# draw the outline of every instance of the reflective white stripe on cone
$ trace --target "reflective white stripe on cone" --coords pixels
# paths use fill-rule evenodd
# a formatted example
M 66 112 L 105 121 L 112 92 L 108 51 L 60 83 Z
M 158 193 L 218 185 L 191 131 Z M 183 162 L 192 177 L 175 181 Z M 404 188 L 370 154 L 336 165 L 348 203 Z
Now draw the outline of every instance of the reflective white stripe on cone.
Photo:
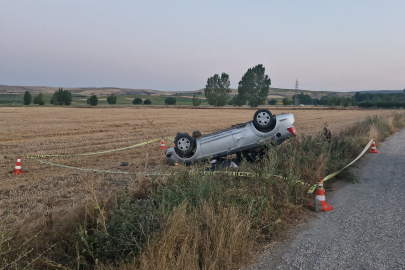
M 321 178 L 320 177 L 317 189 L 317 191 L 316 195 L 315 200 L 319 200 L 321 202 L 322 206 L 322 211 L 324 211 L 324 212 L 332 210 L 333 208 L 332 206 L 326 203 L 325 194 L 323 186 L 323 182 Z M 315 203 L 310 203 L 309 206 L 310 207 Z
M 161 143 L 160 149 L 167 149 L 165 146 L 164 138 L 162 138 Z
M 374 138 L 371 146 L 370 153 L 379 153 L 379 152 L 376 148 L 375 141 Z
M 15 171 L 10 173 L 14 174 L 25 174 L 25 172 L 22 172 L 21 159 L 19 156 L 17 159 L 16 165 L 14 170 Z

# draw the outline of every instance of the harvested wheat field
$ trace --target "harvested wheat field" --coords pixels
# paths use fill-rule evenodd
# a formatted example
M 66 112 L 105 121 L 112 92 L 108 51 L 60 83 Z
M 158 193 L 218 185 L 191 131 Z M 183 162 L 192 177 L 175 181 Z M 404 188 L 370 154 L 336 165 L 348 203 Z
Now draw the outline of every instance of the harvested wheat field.
M 191 132 L 198 130 L 205 134 L 239 123 L 251 120 L 255 111 L 251 109 L 204 109 L 182 108 L 141 108 L 137 107 L 119 108 L 86 108 L 52 107 L 36 108 L 30 107 L 8 108 L 0 108 L 0 167 L 1 171 L 0 202 L 0 216 L 4 216 L 7 211 L 11 214 L 16 228 L 24 227 L 25 232 L 41 229 L 47 230 L 49 236 L 59 231 L 83 213 L 86 204 L 90 205 L 97 200 L 107 200 L 115 191 L 130 189 L 142 195 L 146 187 L 153 179 L 140 176 L 89 172 L 53 166 L 22 158 L 22 169 L 29 171 L 24 175 L 12 175 L 8 172 L 13 170 L 18 156 L 29 155 L 74 154 L 90 153 L 121 148 L 163 137 L 174 137 L 177 132 Z M 159 149 L 160 140 L 152 144 L 131 149 L 98 155 L 52 158 L 42 159 L 54 163 L 83 168 L 106 170 L 136 172 L 152 172 L 170 165 L 165 163 L 164 151 Z M 361 120 L 370 115 L 389 114 L 393 111 L 375 110 L 312 110 L 298 109 L 291 111 L 296 117 L 296 126 L 298 133 L 313 133 L 321 130 L 327 121 L 332 132 Z M 271 110 L 274 115 L 290 111 L 286 109 Z M 129 166 L 121 167 L 120 162 L 128 162 Z M 173 146 L 173 142 L 166 140 L 166 146 Z

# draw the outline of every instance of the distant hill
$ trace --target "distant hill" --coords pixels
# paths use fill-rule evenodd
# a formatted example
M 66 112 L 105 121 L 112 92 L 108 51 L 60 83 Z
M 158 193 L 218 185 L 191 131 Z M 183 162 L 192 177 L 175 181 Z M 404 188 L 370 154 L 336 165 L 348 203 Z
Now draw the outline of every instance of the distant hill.
M 143 95 L 141 96 L 150 95 L 156 96 L 165 95 L 171 95 L 178 94 L 176 96 L 191 97 L 195 94 L 204 95 L 204 89 L 201 89 L 189 91 L 165 91 L 146 89 L 116 88 L 118 87 L 86 87 L 82 88 L 65 88 L 63 89 L 71 91 L 73 95 L 88 96 L 95 94 L 99 96 L 104 95 L 109 95 L 113 94 L 118 95 Z M 0 94 L 13 94 L 22 95 L 26 91 L 28 91 L 35 95 L 40 93 L 47 94 L 52 94 L 59 89 L 57 87 L 39 86 L 15 86 L 1 85 L 0 83 Z M 353 96 L 355 92 L 338 92 L 320 91 L 300 90 L 299 88 L 298 93 L 302 92 L 309 95 L 313 98 L 320 98 L 323 96 L 344 96 L 348 97 Z M 283 99 L 281 98 L 287 97 L 291 98 L 295 93 L 295 89 L 270 88 L 270 90 L 268 98 Z M 232 89 L 231 96 L 235 95 L 238 93 L 237 89 Z
M 84 88 L 65 88 L 63 89 L 68 90 L 77 95 L 82 95 L 89 96 L 93 94 L 100 95 L 108 95 L 112 94 L 119 95 L 169 95 L 173 94 L 173 92 L 145 89 L 115 88 L 117 87 L 88 87 Z M 28 91 L 33 94 L 38 94 L 42 92 L 44 94 L 52 94 L 59 89 L 57 87 L 39 86 L 14 86 L 0 85 L 0 94 L 24 94 L 24 92 Z
M 373 94 L 383 94 L 400 93 L 404 93 L 404 91 L 402 90 L 368 90 L 364 91 L 357 91 L 349 92 L 347 93 L 351 93 L 355 94 L 356 92 L 360 92 L 360 94 L 372 93 Z

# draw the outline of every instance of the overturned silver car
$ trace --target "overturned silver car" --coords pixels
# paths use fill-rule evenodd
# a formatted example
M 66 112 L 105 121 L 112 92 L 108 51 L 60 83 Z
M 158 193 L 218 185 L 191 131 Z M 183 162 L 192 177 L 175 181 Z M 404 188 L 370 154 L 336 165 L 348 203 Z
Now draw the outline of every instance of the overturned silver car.
M 217 132 L 202 136 L 200 132 L 195 131 L 191 137 L 188 133 L 178 133 L 175 139 L 175 146 L 168 149 L 165 154 L 170 163 L 183 163 L 190 164 L 197 161 L 216 158 L 224 157 L 235 153 L 239 155 L 248 153 L 252 149 L 256 149 L 262 147 L 267 141 L 271 140 L 277 144 L 281 144 L 285 140 L 297 134 L 294 126 L 295 120 L 293 114 L 289 113 L 288 114 L 272 115 L 270 111 L 266 109 L 258 109 L 254 115 L 253 120 L 245 123 L 234 125 L 231 127 Z

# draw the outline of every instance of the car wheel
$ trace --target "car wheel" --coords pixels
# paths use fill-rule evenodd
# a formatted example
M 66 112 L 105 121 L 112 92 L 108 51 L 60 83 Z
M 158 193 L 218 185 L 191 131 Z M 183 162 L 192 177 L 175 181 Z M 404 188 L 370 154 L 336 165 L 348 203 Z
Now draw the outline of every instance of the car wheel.
M 187 156 L 194 150 L 195 146 L 195 140 L 187 133 L 178 133 L 175 139 L 175 147 L 176 151 L 181 157 L 185 157 Z
M 273 117 L 270 111 L 266 109 L 259 109 L 259 111 L 258 109 L 254 115 L 253 120 L 254 127 L 255 126 L 259 131 L 264 130 L 268 128 L 272 125 Z

